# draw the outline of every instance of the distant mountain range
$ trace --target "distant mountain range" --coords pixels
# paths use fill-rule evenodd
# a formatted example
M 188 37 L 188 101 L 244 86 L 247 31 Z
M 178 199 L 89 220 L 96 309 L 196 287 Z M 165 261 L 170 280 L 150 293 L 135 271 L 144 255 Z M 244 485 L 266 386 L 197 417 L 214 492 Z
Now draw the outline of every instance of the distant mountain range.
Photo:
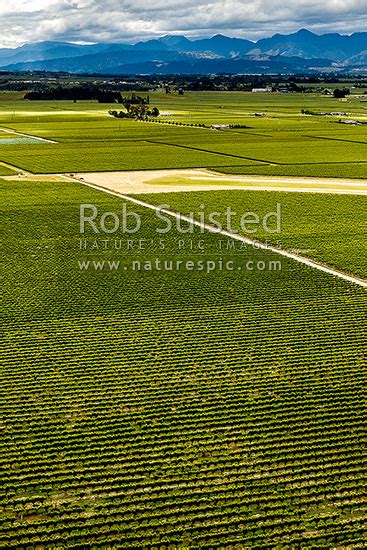
M 6 48 L 0 49 L 0 71 L 29 71 L 40 70 L 54 72 L 121 74 L 174 74 L 249 73 L 311 73 L 323 71 L 345 72 L 354 71 L 362 72 L 367 71 L 367 32 L 355 33 L 351 35 L 341 35 L 337 33 L 317 35 L 304 28 L 295 33 L 287 35 L 276 34 L 270 38 L 263 39 L 253 42 L 248 40 L 217 35 L 207 39 L 191 40 L 181 35 L 169 35 L 161 38 L 133 44 L 104 43 L 88 45 L 82 45 L 64 42 L 42 42 L 27 44 L 14 49 Z

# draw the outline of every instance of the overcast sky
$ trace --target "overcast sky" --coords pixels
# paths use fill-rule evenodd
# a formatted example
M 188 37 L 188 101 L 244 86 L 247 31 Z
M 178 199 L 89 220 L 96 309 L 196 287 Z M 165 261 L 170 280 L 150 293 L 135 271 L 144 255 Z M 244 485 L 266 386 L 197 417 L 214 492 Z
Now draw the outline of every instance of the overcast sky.
M 326 32 L 335 31 L 347 34 L 367 29 L 367 0 L 214 0 L 207 2 L 199 0 L 0 0 L 0 45 L 13 47 L 26 42 L 45 40 L 64 40 L 76 42 L 131 42 L 169 34 L 184 34 L 189 37 L 207 37 L 217 33 L 247 38 L 255 40 L 278 32 L 289 33 L 305 27 L 319 34 Z

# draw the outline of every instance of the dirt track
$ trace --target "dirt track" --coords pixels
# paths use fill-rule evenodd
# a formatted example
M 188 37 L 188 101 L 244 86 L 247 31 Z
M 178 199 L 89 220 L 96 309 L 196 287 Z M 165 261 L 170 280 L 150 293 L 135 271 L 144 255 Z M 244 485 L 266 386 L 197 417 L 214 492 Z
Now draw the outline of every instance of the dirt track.
M 241 190 L 269 190 L 322 193 L 354 194 L 367 195 L 367 182 L 363 180 L 320 178 L 309 178 L 281 176 L 241 176 L 225 175 L 200 169 L 181 169 L 177 170 L 164 170 L 84 173 L 74 175 L 74 179 L 80 179 L 121 193 L 132 194 L 175 192 L 184 192 L 204 190 L 236 189 Z M 171 178 L 173 180 L 182 179 L 182 184 L 174 182 L 170 183 Z M 159 184 L 156 180 L 162 180 Z
M 221 190 L 250 190 L 273 191 L 327 193 L 367 195 L 367 180 L 299 177 L 280 176 L 232 175 L 221 174 L 203 169 L 172 169 L 168 170 L 102 172 L 77 173 L 73 174 L 31 174 L 24 171 L 22 175 L 2 176 L 5 180 L 25 179 L 35 181 L 54 181 L 64 178 L 91 183 L 123 194 L 137 194 Z

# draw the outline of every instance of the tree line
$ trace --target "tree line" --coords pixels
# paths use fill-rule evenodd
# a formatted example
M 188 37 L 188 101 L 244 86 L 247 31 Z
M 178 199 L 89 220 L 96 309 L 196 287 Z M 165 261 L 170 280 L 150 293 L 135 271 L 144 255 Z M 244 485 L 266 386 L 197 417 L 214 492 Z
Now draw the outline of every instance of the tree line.
M 143 97 L 133 93 L 127 96 L 123 96 L 121 92 L 90 86 L 78 86 L 68 87 L 59 86 L 55 87 L 50 87 L 29 92 L 25 94 L 24 99 L 29 100 L 66 100 L 73 101 L 90 100 L 95 100 L 100 103 L 117 103 L 125 105 L 149 105 L 150 100 L 149 96 Z

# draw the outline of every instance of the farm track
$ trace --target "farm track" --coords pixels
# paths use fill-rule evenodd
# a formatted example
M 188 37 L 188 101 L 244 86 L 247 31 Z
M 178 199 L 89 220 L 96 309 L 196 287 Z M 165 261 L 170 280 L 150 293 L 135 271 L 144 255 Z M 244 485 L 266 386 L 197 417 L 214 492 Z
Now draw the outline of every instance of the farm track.
M 216 227 L 198 220 L 194 220 L 177 212 L 159 207 L 158 205 L 151 204 L 131 196 L 111 190 L 111 189 L 83 181 L 77 180 L 78 182 L 91 188 L 117 196 L 144 207 L 161 212 L 177 219 L 181 219 L 190 223 L 191 222 L 201 229 L 204 229 L 212 233 L 219 234 L 244 243 L 256 246 L 260 249 L 268 251 L 290 259 L 333 276 L 335 276 L 362 287 L 367 287 L 367 280 L 357 277 L 348 274 L 321 263 L 299 255 L 248 238 L 241 235 L 231 233 L 222 229 L 219 232 Z
M 29 134 L 23 133 L 18 132 L 14 130 L 2 127 L 0 127 L 0 131 L 3 132 L 15 135 L 22 137 L 31 138 L 37 141 L 45 142 L 48 143 L 57 144 L 58 142 L 56 141 Z

